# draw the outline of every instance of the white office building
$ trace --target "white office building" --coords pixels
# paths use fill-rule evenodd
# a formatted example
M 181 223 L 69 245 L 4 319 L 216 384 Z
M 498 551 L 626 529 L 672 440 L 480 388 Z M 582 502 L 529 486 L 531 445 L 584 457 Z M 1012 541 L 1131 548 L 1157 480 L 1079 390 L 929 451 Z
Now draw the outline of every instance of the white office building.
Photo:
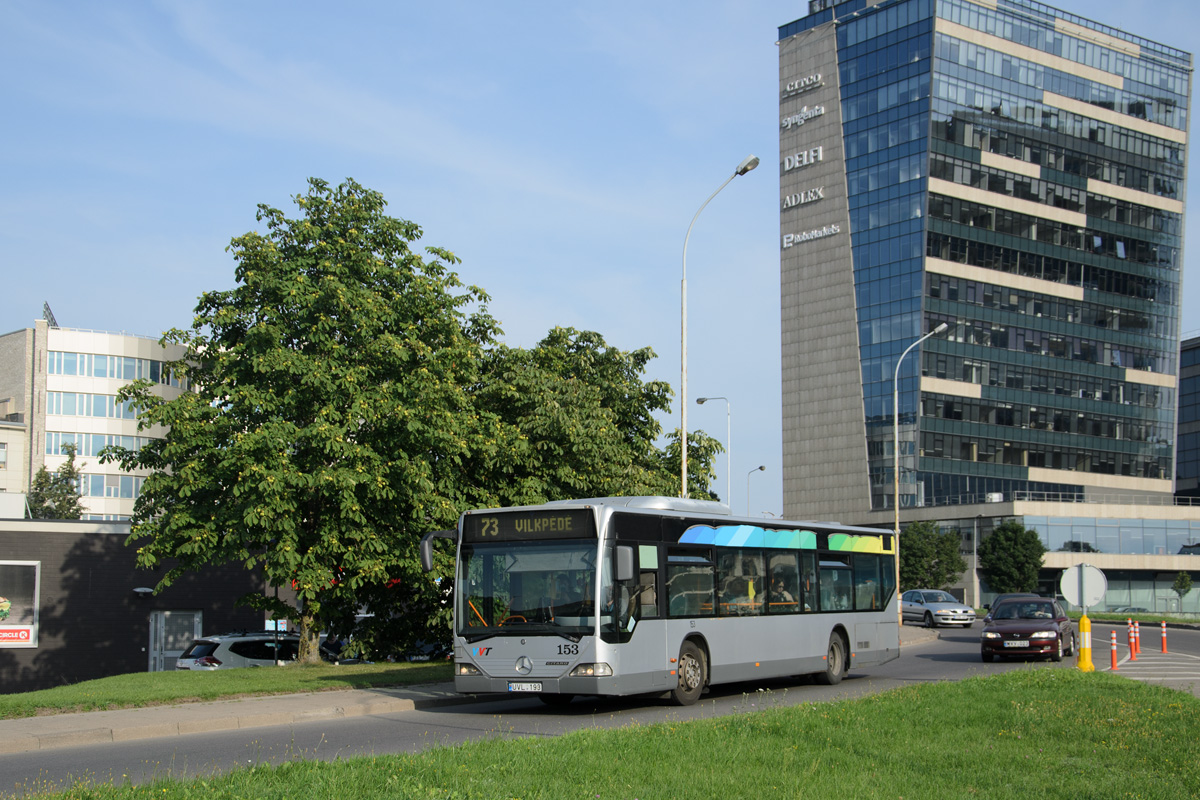
M 33 326 L 0 336 L 0 491 L 26 492 L 41 466 L 52 472 L 67 460 L 61 451 L 64 444 L 76 445 L 76 464 L 83 475 L 80 488 L 85 508 L 84 519 L 113 520 L 129 519 L 146 473 L 127 473 L 113 463 L 101 464 L 98 455 L 109 444 L 135 448 L 164 433 L 160 430 L 139 431 L 135 412 L 116 398 L 121 387 L 140 378 L 156 383 L 158 393 L 170 400 L 184 391 L 166 365 L 184 356 L 184 347 L 161 345 L 156 338 L 119 333 L 56 327 L 48 316 Z

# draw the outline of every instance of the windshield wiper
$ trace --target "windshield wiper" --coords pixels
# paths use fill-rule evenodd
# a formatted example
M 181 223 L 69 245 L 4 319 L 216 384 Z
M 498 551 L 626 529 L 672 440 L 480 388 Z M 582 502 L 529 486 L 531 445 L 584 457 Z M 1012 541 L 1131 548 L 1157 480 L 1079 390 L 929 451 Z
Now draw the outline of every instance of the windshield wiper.
M 513 623 L 503 627 L 476 633 L 464 634 L 463 637 L 467 643 L 474 643 L 507 633 L 525 635 L 553 635 L 561 637 L 573 643 L 578 643 L 582 638 L 583 634 L 575 633 L 554 629 L 545 623 Z

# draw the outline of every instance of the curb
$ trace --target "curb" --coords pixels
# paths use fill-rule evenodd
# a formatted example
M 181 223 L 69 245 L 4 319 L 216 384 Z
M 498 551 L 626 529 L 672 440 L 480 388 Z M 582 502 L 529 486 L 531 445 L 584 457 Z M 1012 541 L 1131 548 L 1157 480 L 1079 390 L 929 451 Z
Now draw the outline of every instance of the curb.
M 150 708 L 26 718 L 0 721 L 0 755 L 61 748 L 291 724 L 400 712 L 475 702 L 476 698 L 465 695 L 410 697 L 383 697 L 368 691 L 349 691 L 350 697 L 338 698 L 341 702 L 323 706 L 312 702 L 322 693 L 270 697 Z M 252 704 L 259 708 L 246 708 L 239 714 L 234 706 Z

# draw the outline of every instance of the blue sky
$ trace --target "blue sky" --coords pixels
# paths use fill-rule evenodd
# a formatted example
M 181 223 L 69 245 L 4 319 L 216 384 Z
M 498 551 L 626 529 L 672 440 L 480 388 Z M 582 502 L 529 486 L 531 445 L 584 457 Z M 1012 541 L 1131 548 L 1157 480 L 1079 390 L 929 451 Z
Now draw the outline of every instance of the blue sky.
M 312 175 L 336 184 L 348 176 L 386 195 L 390 213 L 422 225 L 425 244 L 448 248 L 462 258 L 461 278 L 487 290 L 510 345 L 532 346 L 555 324 L 597 331 L 622 349 L 650 346 L 659 354 L 648 376 L 679 384 L 679 292 L 683 238 L 698 207 L 750 152 L 764 165 L 727 186 L 698 219 L 688 247 L 689 425 L 726 440 L 725 404 L 694 405 L 695 397 L 725 395 L 732 408 L 732 472 L 720 458 L 716 486 L 723 495 L 729 473 L 735 511 L 781 512 L 778 176 L 777 26 L 805 15 L 808 2 L 511 3 L 47 2 L 0 2 L 0 257 L 3 261 L 0 332 L 29 326 L 48 300 L 61 326 L 152 334 L 189 325 L 198 295 L 233 285 L 229 239 L 254 228 L 258 202 L 295 214 L 291 199 Z M 1200 45 L 1199 7 L 1191 0 L 1063 0 L 1058 7 L 1194 53 Z M 1200 330 L 1200 300 L 1193 247 L 1186 256 L 1183 330 Z M 663 426 L 678 426 L 677 408 Z

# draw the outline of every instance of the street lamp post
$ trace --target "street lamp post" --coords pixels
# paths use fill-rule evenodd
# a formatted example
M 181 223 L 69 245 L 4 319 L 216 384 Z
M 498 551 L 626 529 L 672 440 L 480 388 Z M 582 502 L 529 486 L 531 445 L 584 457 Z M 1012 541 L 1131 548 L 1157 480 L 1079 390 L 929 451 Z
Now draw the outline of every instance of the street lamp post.
M 727 486 L 726 503 L 732 507 L 731 484 L 731 405 L 729 400 L 724 397 L 701 397 L 696 400 L 697 404 L 701 405 L 710 400 L 720 400 L 724 401 L 727 413 L 727 438 L 726 442 L 727 462 Z
M 712 199 L 735 177 L 743 175 L 757 167 L 759 163 L 759 158 L 751 154 L 739 164 L 732 175 L 721 184 L 696 212 L 686 233 L 683 248 L 681 291 L 681 489 L 680 498 L 688 498 L 687 461 L 687 413 L 688 407 L 687 384 L 687 289 L 686 264 L 688 240 L 696 219 Z
M 978 573 L 978 531 L 981 515 L 977 514 L 974 520 L 973 531 L 972 570 L 972 584 L 974 607 L 980 608 L 979 599 L 980 587 Z
M 899 373 L 902 362 L 909 352 L 926 340 L 949 329 L 948 323 L 943 322 L 926 334 L 920 337 L 906 348 L 897 361 L 894 373 L 893 388 L 893 485 L 894 489 L 893 496 L 894 513 L 896 592 L 900 591 L 900 530 L 899 507 L 900 494 L 899 437 Z M 902 625 L 902 609 L 898 602 L 898 621 Z
M 765 465 L 761 465 L 748 472 L 747 477 L 746 504 L 746 516 L 750 517 L 750 476 L 759 471 L 765 471 Z

